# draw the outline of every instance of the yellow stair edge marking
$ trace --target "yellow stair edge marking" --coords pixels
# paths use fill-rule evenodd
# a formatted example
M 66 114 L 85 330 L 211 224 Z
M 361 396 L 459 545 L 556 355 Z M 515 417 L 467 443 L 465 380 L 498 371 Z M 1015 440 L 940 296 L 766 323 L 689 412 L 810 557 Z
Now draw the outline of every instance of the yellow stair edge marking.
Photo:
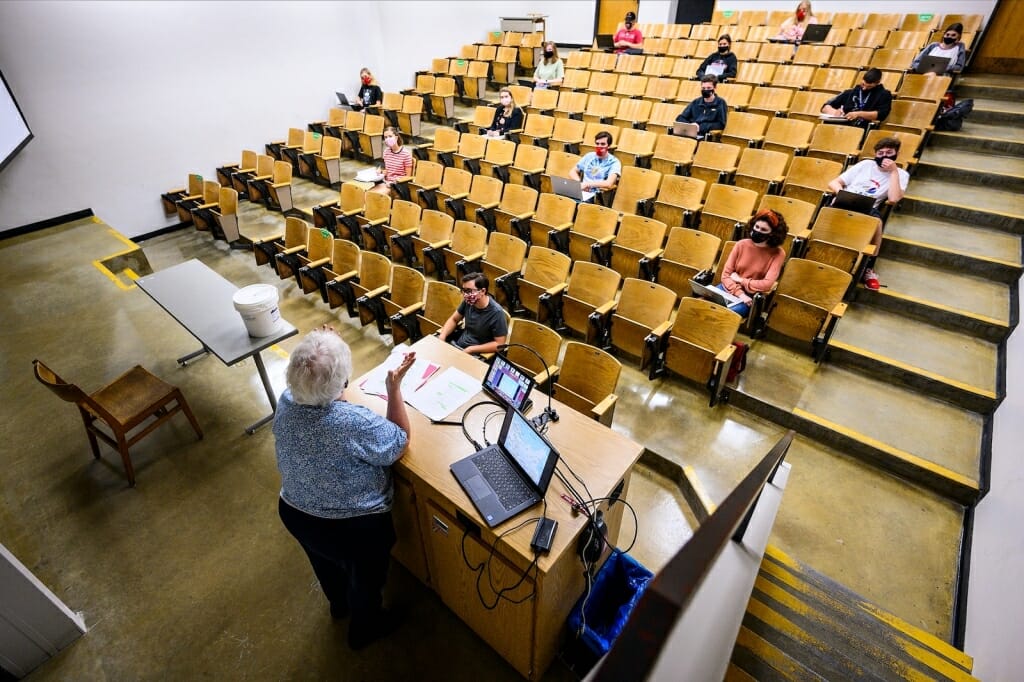
M 274 343 L 269 349 L 279 356 L 285 359 L 290 359 L 290 354 L 278 345 Z
M 789 680 L 805 679 L 805 675 L 801 675 L 801 671 L 793 659 L 770 642 L 746 627 L 741 627 L 735 644 L 746 649 L 766 663 L 775 671 Z M 731 678 L 727 672 L 726 680 L 757 680 L 737 666 L 736 670 L 742 674 Z M 730 663 L 730 672 L 734 666 Z
M 709 516 L 716 510 L 717 506 L 708 494 L 692 465 L 685 465 L 683 468 L 683 474 L 691 488 L 694 494 L 698 499 L 706 512 Z
M 907 641 L 894 641 L 900 648 L 922 664 L 946 676 L 954 677 L 957 673 L 963 674 L 963 670 L 941 656 L 929 650 Z M 803 616 L 809 616 L 817 611 L 793 595 L 762 577 L 758 576 L 755 582 L 755 588 L 786 607 Z M 904 632 L 903 628 L 897 626 L 899 619 L 892 618 L 888 619 L 879 619 L 888 626 L 900 632 Z M 863 609 L 872 606 L 859 599 L 855 605 Z M 823 616 L 827 617 L 827 613 L 818 612 Z M 865 654 L 872 655 L 870 651 L 864 651 Z M 869 646 L 875 644 L 868 641 Z M 876 614 L 869 610 L 872 616 Z M 926 677 L 922 676 L 923 679 L 931 679 Z
M 881 450 L 894 457 L 902 460 L 973 490 L 979 490 L 979 485 L 977 481 L 939 465 L 865 435 L 857 431 L 808 412 L 800 408 L 793 408 L 792 413 L 796 416 L 807 420 L 851 438 L 871 447 Z
M 924 249 L 957 255 L 969 257 L 973 260 L 981 261 L 986 263 L 1002 265 L 1015 268 L 1021 268 L 1023 264 L 978 254 L 965 254 L 947 247 L 891 235 L 885 235 L 885 239 L 891 241 L 914 246 Z
M 129 247 L 127 250 L 114 255 L 120 255 L 129 251 L 140 249 L 139 245 L 132 241 L 116 230 L 108 227 L 109 234 Z M 95 222 L 103 222 L 98 219 L 97 220 L 94 215 Z
M 863 603 L 862 607 L 877 618 L 885 622 L 895 629 L 902 631 L 911 637 L 940 652 L 946 657 L 955 661 L 964 668 L 973 670 L 974 658 L 931 633 L 927 632 L 872 604 Z
M 919 195 L 905 194 L 904 198 L 932 203 L 955 208 L 959 208 L 969 210 L 974 210 L 973 206 L 955 202 L 944 201 Z M 984 211 L 987 213 L 1011 219 L 1022 219 L 1024 216 L 997 211 Z
M 861 602 L 862 608 L 876 618 L 888 624 L 906 635 L 923 643 L 965 668 L 973 669 L 973 658 L 935 635 L 909 623 L 890 613 L 872 604 Z M 800 578 L 799 574 L 803 574 L 803 568 L 799 563 L 777 548 L 769 545 L 764 553 L 771 556 L 776 563 L 786 566 L 792 573 L 775 565 L 770 561 L 763 561 L 760 568 L 801 594 L 808 594 L 812 589 L 823 594 L 833 601 L 838 601 L 826 592 Z
M 126 268 L 124 271 L 124 275 L 129 279 L 134 282 L 139 278 L 139 275 L 130 268 Z
M 129 284 L 122 282 L 119 276 L 111 271 L 99 260 L 93 260 L 92 263 L 98 270 L 112 281 L 119 289 L 126 291 L 130 290 L 136 287 L 135 283 Z
M 975 313 L 936 302 L 908 295 L 902 294 L 887 289 L 878 293 L 882 295 L 893 297 L 901 300 L 924 305 L 933 308 L 978 320 L 978 321 L 1003 327 L 1008 327 L 1008 323 L 998 319 L 987 316 L 975 314 Z
M 994 392 L 970 385 L 965 383 L 878 353 L 842 342 L 832 340 L 828 345 L 853 353 L 864 356 L 905 371 L 923 376 L 959 389 L 988 399 L 995 400 L 996 396 Z

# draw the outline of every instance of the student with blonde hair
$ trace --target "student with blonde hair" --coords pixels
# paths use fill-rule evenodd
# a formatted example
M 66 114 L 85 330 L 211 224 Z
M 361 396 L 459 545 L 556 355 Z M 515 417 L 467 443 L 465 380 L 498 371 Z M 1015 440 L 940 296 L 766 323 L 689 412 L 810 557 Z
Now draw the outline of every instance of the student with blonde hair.
M 493 121 L 490 127 L 485 130 L 484 134 L 490 137 L 504 138 L 510 131 L 523 129 L 523 110 L 517 106 L 511 91 L 507 88 L 502 88 L 499 92 L 499 104 L 496 108 Z
M 382 101 L 383 93 L 372 73 L 368 68 L 365 67 L 360 70 L 360 87 L 356 97 L 358 101 L 352 103 L 353 110 L 360 110 L 377 105 Z
M 809 0 L 802 0 L 797 6 L 793 15 L 784 21 L 776 38 L 782 40 L 797 42 L 801 41 L 807 26 L 819 23 L 811 10 L 811 4 Z

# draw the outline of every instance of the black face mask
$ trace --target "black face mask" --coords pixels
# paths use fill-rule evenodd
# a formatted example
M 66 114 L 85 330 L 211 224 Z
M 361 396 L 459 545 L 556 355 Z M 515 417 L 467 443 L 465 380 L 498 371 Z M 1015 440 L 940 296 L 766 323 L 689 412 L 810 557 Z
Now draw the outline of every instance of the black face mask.
M 714 89 L 702 89 L 702 96 L 706 99 L 712 97 L 714 93 Z
M 550 58 L 554 56 L 554 52 L 549 50 L 545 50 L 544 53 L 545 58 Z
M 891 160 L 895 163 L 895 157 L 884 156 L 882 157 L 875 157 L 874 161 L 875 161 L 877 165 L 881 168 L 884 161 L 887 159 Z
M 751 230 L 750 238 L 753 242 L 758 244 L 766 242 L 769 238 L 771 234 L 760 232 L 755 230 Z
M 718 52 L 722 54 L 728 53 L 730 48 L 728 47 L 730 46 L 719 46 L 718 48 Z
M 953 45 L 956 41 L 956 39 L 948 36 L 944 36 L 942 40 L 943 43 L 947 45 Z

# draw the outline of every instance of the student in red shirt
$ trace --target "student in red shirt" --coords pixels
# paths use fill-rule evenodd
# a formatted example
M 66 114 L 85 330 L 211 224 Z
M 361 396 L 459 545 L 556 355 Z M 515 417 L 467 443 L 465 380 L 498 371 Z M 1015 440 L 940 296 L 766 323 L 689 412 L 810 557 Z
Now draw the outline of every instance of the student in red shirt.
M 382 181 L 375 185 L 370 191 L 385 193 L 392 193 L 391 187 L 397 179 L 408 176 L 412 176 L 414 167 L 412 153 L 404 147 L 401 135 L 394 127 L 386 127 L 383 134 L 384 147 L 382 156 L 383 166 L 380 170 L 382 177 Z
M 633 12 L 629 12 L 625 15 L 624 24 L 624 28 L 618 30 L 613 39 L 613 44 L 616 49 L 616 53 L 637 54 L 642 54 L 643 38 L 641 31 L 636 26 L 636 14 Z

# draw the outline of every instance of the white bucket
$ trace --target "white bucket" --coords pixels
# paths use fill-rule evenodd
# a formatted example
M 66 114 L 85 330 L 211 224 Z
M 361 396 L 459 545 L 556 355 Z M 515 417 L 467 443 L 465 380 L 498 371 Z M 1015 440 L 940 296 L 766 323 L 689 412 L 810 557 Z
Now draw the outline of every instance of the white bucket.
M 278 303 L 279 297 L 277 288 L 268 284 L 254 284 L 240 289 L 233 296 L 234 307 L 242 317 L 249 335 L 253 337 L 264 337 L 274 334 L 278 329 L 281 318 Z

